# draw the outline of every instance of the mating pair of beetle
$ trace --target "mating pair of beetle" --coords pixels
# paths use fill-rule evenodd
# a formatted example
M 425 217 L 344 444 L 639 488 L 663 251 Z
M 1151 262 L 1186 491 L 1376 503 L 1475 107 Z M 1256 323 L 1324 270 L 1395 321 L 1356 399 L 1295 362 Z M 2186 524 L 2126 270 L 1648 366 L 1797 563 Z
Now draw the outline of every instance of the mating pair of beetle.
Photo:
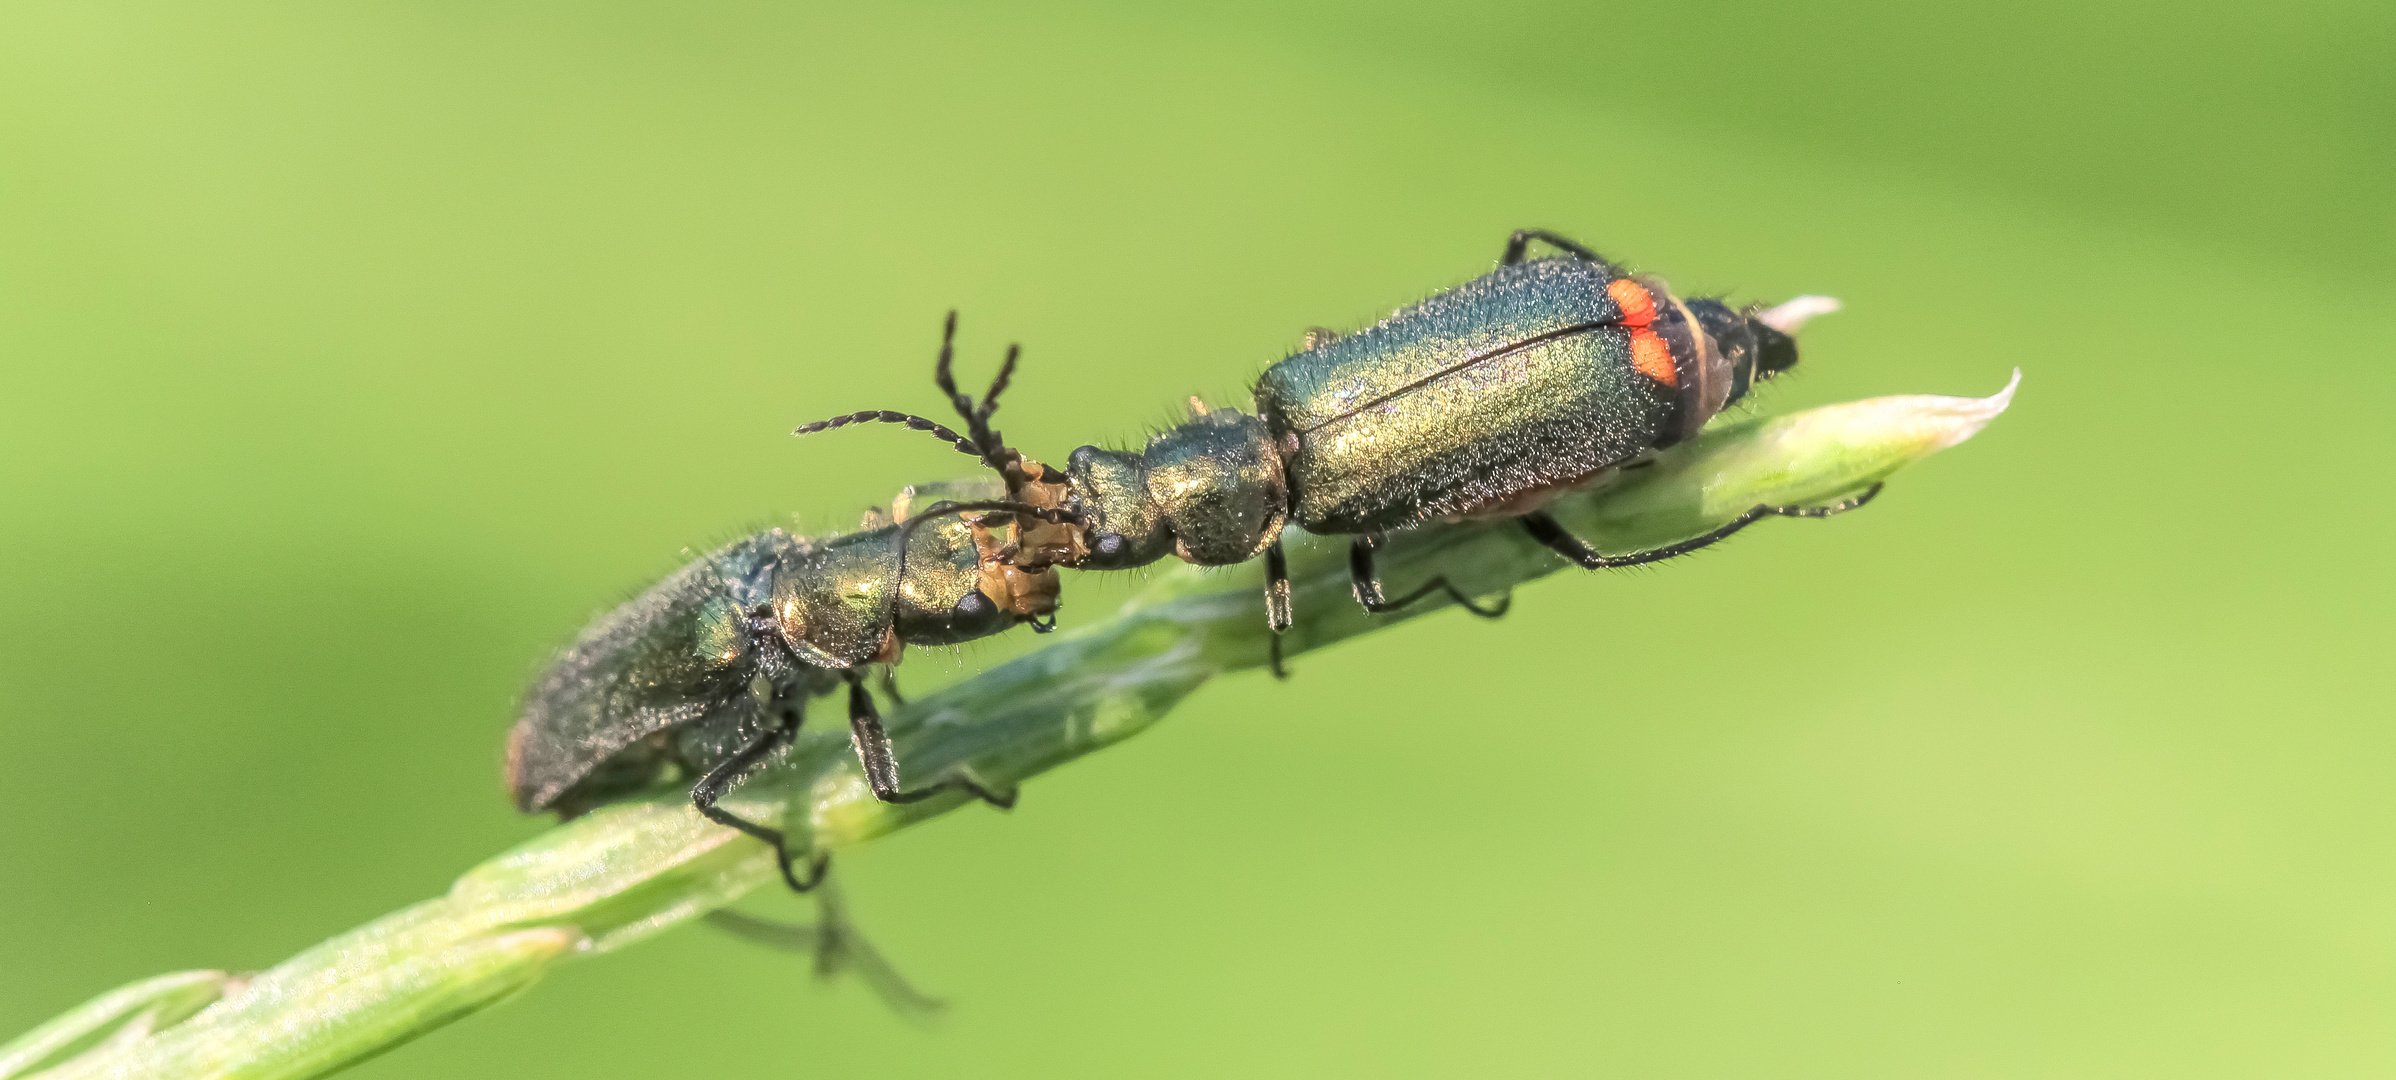
M 904 646 L 957 644 L 1023 623 L 1050 630 L 1059 589 L 1056 567 L 1119 571 L 1173 556 L 1204 566 L 1266 559 L 1266 614 L 1277 636 L 1294 619 L 1279 534 L 1292 522 L 1317 535 L 1350 534 L 1355 597 L 1368 611 L 1389 612 L 1440 590 L 1476 614 L 1495 616 L 1439 578 L 1390 600 L 1373 566 L 1385 533 L 1441 519 L 1511 517 L 1542 543 L 1586 568 L 1632 566 L 1695 551 L 1767 515 L 1824 516 L 1860 505 L 1878 490 L 1826 508 L 1760 506 L 1709 533 L 1651 551 L 1605 556 L 1573 537 L 1542 509 L 1552 498 L 1695 434 L 1719 411 L 1798 359 L 1790 331 L 1825 302 L 1803 299 L 1768 310 L 1676 296 L 1657 279 L 1630 275 L 1582 246 L 1547 232 L 1513 233 L 1497 270 L 1344 336 L 1310 330 L 1303 350 L 1264 371 L 1254 392 L 1255 413 L 1204 409 L 1135 452 L 1080 447 L 1060 472 L 1011 449 L 989 422 L 1018 360 L 1015 347 L 979 403 L 957 391 L 951 371 L 954 313 L 945 328 L 935 379 L 964 421 L 965 435 L 917 415 L 871 410 L 803 426 L 798 435 L 864 422 L 898 423 L 933 434 L 997 472 L 1005 497 L 894 506 L 892 521 L 812 543 L 771 529 L 706 556 L 595 622 L 531 688 L 509 742 L 508 779 L 521 809 L 572 814 L 655 783 L 669 766 L 697 779 L 690 794 L 700 813 L 772 844 L 789 886 L 804 892 L 823 877 L 823 856 L 797 871 L 783 835 L 716 806 L 726 790 L 797 734 L 808 699 L 847 688 L 853 744 L 875 796 L 896 803 L 962 791 L 1005 808 L 1015 797 L 963 772 L 906 790 L 864 677 L 870 666 L 894 663 Z M 1563 256 L 1525 260 L 1533 240 L 1556 247 Z

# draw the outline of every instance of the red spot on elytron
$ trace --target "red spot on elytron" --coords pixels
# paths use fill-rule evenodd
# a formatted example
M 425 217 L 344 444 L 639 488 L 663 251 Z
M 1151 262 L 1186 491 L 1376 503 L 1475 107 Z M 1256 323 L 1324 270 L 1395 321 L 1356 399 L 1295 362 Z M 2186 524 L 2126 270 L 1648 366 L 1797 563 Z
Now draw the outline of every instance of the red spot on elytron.
M 1655 312 L 1654 300 L 1644 288 L 1629 279 L 1618 279 L 1608 283 L 1606 290 L 1622 312 L 1621 321 L 1625 326 L 1644 327 L 1652 322 Z
M 1629 279 L 1619 279 L 1608 283 L 1607 292 L 1622 311 L 1621 322 L 1630 332 L 1631 360 L 1636 370 L 1667 387 L 1677 388 L 1677 372 L 1668 344 L 1650 328 L 1655 312 L 1655 301 L 1647 290 Z
M 1631 359 L 1635 369 L 1667 387 L 1677 387 L 1677 374 L 1668 344 L 1646 325 L 1631 328 Z

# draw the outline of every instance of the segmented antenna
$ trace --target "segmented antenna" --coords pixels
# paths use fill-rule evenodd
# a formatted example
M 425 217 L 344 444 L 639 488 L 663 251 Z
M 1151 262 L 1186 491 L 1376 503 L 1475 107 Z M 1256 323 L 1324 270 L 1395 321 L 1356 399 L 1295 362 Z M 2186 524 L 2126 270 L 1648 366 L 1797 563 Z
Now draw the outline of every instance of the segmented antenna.
M 959 452 L 971 456 L 982 457 L 982 452 L 973 442 L 936 422 L 916 415 L 886 410 L 866 410 L 803 425 L 793 431 L 793 436 L 803 436 L 854 424 L 874 422 L 904 425 L 910 429 L 927 432 L 948 443 Z
M 889 410 L 865 410 L 799 426 L 792 434 L 802 436 L 860 423 L 890 423 L 929 433 L 960 452 L 977 458 L 1005 479 L 1010 495 L 1026 480 L 1021 456 L 1004 445 L 1003 435 L 988 424 L 1004 391 L 1008 388 L 1020 358 L 1020 345 L 1010 344 L 999 371 L 978 403 L 957 389 L 953 369 L 957 311 L 947 311 L 935 367 L 935 382 L 967 426 L 965 436 L 925 417 Z M 1005 512 L 1054 524 L 1082 524 L 1084 519 L 1072 510 L 1037 506 L 1012 499 L 965 502 L 938 502 L 909 518 L 892 539 L 897 549 L 897 580 L 905 580 L 907 545 L 916 529 L 934 519 L 972 512 Z M 1039 479 L 1062 483 L 1064 475 L 1042 466 Z M 897 590 L 892 590 L 892 604 L 897 603 Z
M 966 423 L 968 435 L 987 465 L 1003 474 L 1007 473 L 1008 453 L 1001 433 L 990 427 L 989 420 L 997 408 L 997 399 L 1009 385 L 1020 356 L 1020 345 L 1010 344 L 1000 370 L 979 405 L 957 388 L 953 372 L 953 337 L 957 315 L 953 309 L 947 314 L 942 345 L 935 368 L 935 384 L 949 398 L 953 408 Z
M 942 341 L 935 368 L 935 381 L 967 426 L 965 436 L 923 416 L 888 410 L 865 410 L 803 425 L 792 431 L 798 437 L 859 423 L 888 423 L 931 434 L 960 452 L 976 458 L 1008 480 L 1011 488 L 1017 478 L 1009 467 L 1020 458 L 1005 446 L 1002 434 L 990 427 L 989 420 L 998 406 L 998 398 L 1009 385 L 1020 356 L 1020 346 L 1011 343 L 998 374 L 979 403 L 958 391 L 953 374 L 953 342 L 958 313 L 952 309 L 946 314 Z

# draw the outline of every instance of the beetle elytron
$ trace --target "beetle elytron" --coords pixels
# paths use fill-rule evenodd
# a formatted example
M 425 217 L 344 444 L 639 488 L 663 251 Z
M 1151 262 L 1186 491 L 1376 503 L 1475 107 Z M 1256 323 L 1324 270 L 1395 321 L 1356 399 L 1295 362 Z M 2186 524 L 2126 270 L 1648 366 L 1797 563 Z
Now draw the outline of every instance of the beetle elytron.
M 507 779 L 521 810 L 556 810 L 566 817 L 655 783 L 670 765 L 695 780 L 692 802 L 707 818 L 772 844 L 787 884 L 803 892 L 821 880 L 826 860 L 817 855 L 801 878 L 782 833 L 740 818 L 716 805 L 722 794 L 797 733 L 808 700 L 847 685 L 852 741 L 873 793 L 886 802 L 911 802 L 959 789 L 1005 809 L 1015 798 L 960 773 L 918 790 L 901 790 L 898 768 L 863 676 L 869 665 L 893 665 L 906 644 L 951 645 L 1023 624 L 1052 627 L 1058 586 L 1053 569 L 1017 567 L 1000 556 L 1003 540 L 981 523 L 945 514 L 925 529 L 912 504 L 920 494 L 912 489 L 892 508 L 897 521 L 814 542 L 774 529 L 737 541 L 694 562 L 591 624 L 530 688 L 508 742 Z M 970 430 L 982 435 L 1015 357 L 1014 352 L 981 406 L 967 410 Z M 938 365 L 946 386 L 954 317 Z
M 965 423 L 965 435 L 913 414 L 870 410 L 802 426 L 797 435 L 864 422 L 899 423 L 934 435 L 998 473 L 1005 497 L 897 506 L 897 521 L 814 543 L 771 529 L 701 559 L 594 623 L 533 686 L 510 738 L 508 776 L 521 808 L 572 813 L 651 784 L 669 765 L 697 778 L 692 801 L 709 818 L 773 844 L 787 883 L 803 892 L 822 877 L 821 856 L 799 877 L 782 835 L 717 807 L 723 792 L 796 734 L 807 700 L 847 685 L 853 743 L 875 796 L 898 803 L 961 790 L 1004 808 L 1014 800 L 961 773 L 908 792 L 862 677 L 868 665 L 894 663 L 904 645 L 959 643 L 1019 624 L 1053 627 L 1058 568 L 1131 569 L 1172 555 L 1203 566 L 1267 560 L 1266 614 L 1277 636 L 1293 620 L 1279 534 L 1291 522 L 1318 534 L 1350 534 L 1354 596 L 1371 612 L 1391 611 L 1439 590 L 1478 615 L 1496 616 L 1438 578 L 1393 601 L 1386 596 L 1372 557 L 1387 532 L 1442 518 L 1512 517 L 1546 546 L 1588 568 L 1637 565 L 1697 550 L 1767 515 L 1825 516 L 1861 505 L 1879 489 L 1827 508 L 1759 507 L 1704 535 L 1651 551 L 1606 556 L 1573 537 L 1543 510 L 1548 502 L 1689 436 L 1754 385 L 1797 362 L 1791 332 L 1821 301 L 1735 311 L 1718 300 L 1679 298 L 1657 279 L 1630 275 L 1580 245 L 1542 231 L 1514 233 L 1497 270 L 1345 336 L 1311 330 L 1304 350 L 1267 369 L 1254 392 L 1256 414 L 1206 409 L 1132 453 L 1081 446 L 1061 473 L 1012 450 L 988 423 L 1019 357 L 1014 348 L 978 404 L 954 387 L 951 312 L 934 375 Z M 1525 260 L 1531 240 L 1557 247 L 1565 257 Z
M 1510 236 L 1498 269 L 1347 335 L 1310 330 L 1304 350 L 1266 369 L 1255 388 L 1253 416 L 1232 409 L 1204 410 L 1133 452 L 1083 446 L 1059 473 L 988 437 L 949 441 L 995 468 L 1008 486 L 1006 499 L 931 508 L 932 512 L 1011 511 L 1022 520 L 1008 560 L 1021 569 L 1127 570 L 1173 555 L 1200 566 L 1267 560 L 1267 616 L 1277 635 L 1293 620 L 1279 533 L 1292 522 L 1315 534 L 1350 534 L 1354 595 L 1369 611 L 1391 611 L 1440 589 L 1477 615 L 1494 616 L 1504 607 L 1481 608 L 1439 578 L 1396 600 L 1387 599 L 1372 559 L 1386 532 L 1440 519 L 1512 517 L 1545 546 L 1589 569 L 1637 565 L 1695 551 L 1769 515 L 1825 516 L 1861 505 L 1877 491 L 1823 508 L 1760 507 L 1705 535 L 1650 551 L 1606 556 L 1571 535 L 1543 510 L 1548 502 L 1692 435 L 1755 384 L 1796 364 L 1795 323 L 1822 309 L 1818 298 L 1736 311 L 1717 299 L 1677 297 L 1661 280 L 1630 274 L 1571 240 L 1527 229 Z M 897 412 L 864 412 L 803 426 L 797 435 L 869 420 L 937 430 L 931 421 Z M 1562 257 L 1525 259 L 1534 239 L 1565 252 Z M 970 402 L 952 393 L 955 405 L 971 419 Z

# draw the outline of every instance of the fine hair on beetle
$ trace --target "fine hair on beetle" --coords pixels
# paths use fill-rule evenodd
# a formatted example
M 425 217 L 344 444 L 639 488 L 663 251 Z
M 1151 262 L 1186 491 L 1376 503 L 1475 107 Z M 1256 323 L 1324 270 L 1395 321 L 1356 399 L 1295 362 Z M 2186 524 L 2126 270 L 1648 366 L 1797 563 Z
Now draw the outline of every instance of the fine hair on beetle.
M 725 794 L 794 741 L 810 700 L 845 691 L 852 746 L 874 796 L 898 804 L 951 794 L 1010 807 L 1015 795 L 959 767 L 918 788 L 905 786 L 868 679 L 897 701 L 890 672 L 907 647 L 955 646 L 1021 625 L 1053 629 L 1060 591 L 1057 569 L 1134 570 L 1169 557 L 1205 567 L 1264 560 L 1273 670 L 1281 675 L 1280 636 L 1294 620 L 1280 533 L 1294 523 L 1317 535 L 1349 534 L 1352 595 L 1370 612 L 1388 612 L 1434 596 L 1494 618 L 1509 600 L 1469 597 L 1438 575 L 1393 598 L 1376 572 L 1375 555 L 1391 533 L 1439 519 L 1508 519 L 1559 555 L 1591 569 L 1639 566 L 1701 549 L 1766 516 L 1825 517 L 1863 504 L 1878 486 L 1826 507 L 1758 506 L 1707 533 L 1643 552 L 1600 554 L 1545 513 L 1548 501 L 1639 467 L 1796 362 L 1797 325 L 1836 306 L 1820 297 L 1736 310 L 1720 298 L 1685 298 L 1550 232 L 1513 233 L 1495 270 L 1344 334 L 1313 328 L 1299 349 L 1258 374 L 1247 409 L 1201 402 L 1150 432 L 1137 451 L 1082 445 L 1057 469 L 1011 447 L 993 421 L 1022 356 L 1012 345 L 979 398 L 959 390 L 953 372 L 956 314 L 945 321 L 933 376 L 962 430 L 917 414 L 871 409 L 800 426 L 800 435 L 865 423 L 898 424 L 939 439 L 995 475 L 991 480 L 914 487 L 852 532 L 806 537 L 775 527 L 730 540 L 599 617 L 532 682 L 510 737 L 506 775 L 520 809 L 569 815 L 679 776 L 700 814 L 772 844 L 786 882 L 803 891 L 822 878 L 825 858 L 811 853 L 802 874 L 785 835 L 719 806 Z M 1529 259 L 1535 241 L 1562 254 Z
M 967 437 L 936 423 L 898 414 L 859 414 L 824 422 L 818 429 L 866 420 L 905 423 L 931 433 L 1000 472 L 1000 483 L 923 485 L 903 492 L 886 514 L 871 513 L 858 531 L 812 538 L 770 528 L 719 546 L 593 621 L 531 684 L 510 734 L 505 775 L 520 809 L 574 815 L 676 776 L 691 780 L 692 805 L 707 818 L 771 844 L 786 884 L 805 892 L 823 878 L 827 858 L 811 853 L 802 873 L 784 831 L 755 823 L 717 805 L 727 792 L 795 740 L 810 700 L 846 690 L 851 742 L 873 795 L 886 802 L 910 803 L 943 795 L 964 795 L 1009 808 L 1016 795 L 959 768 L 923 787 L 906 787 L 867 678 L 878 671 L 884 696 L 899 698 L 889 674 L 907 646 L 951 646 L 1023 625 L 1052 629 L 1059 591 L 1054 567 L 1018 559 L 1009 521 L 1071 521 L 1070 511 L 984 497 L 1045 480 L 1047 471 L 1008 453 L 989 420 L 1015 366 L 1014 349 L 980 402 L 957 392 L 950 376 L 952 318 L 937 364 L 940 383 L 966 421 Z
M 1004 498 L 935 505 L 926 514 L 973 514 L 986 527 L 1012 529 L 999 557 L 1020 569 L 1126 570 L 1171 557 L 1206 567 L 1264 559 L 1273 671 L 1283 676 L 1279 637 L 1294 619 L 1280 532 L 1292 522 L 1317 535 L 1349 534 L 1352 595 L 1370 612 L 1389 612 L 1437 595 L 1488 618 L 1504 613 L 1507 597 L 1484 604 L 1436 576 L 1393 600 L 1378 577 L 1374 556 L 1390 533 L 1441 519 L 1510 519 L 1563 558 L 1593 570 L 1643 565 L 1696 551 L 1768 516 L 1824 517 L 1863 504 L 1878 488 L 1826 508 L 1759 506 L 1706 534 L 1642 552 L 1603 554 L 1569 532 L 1544 509 L 1559 495 L 1604 483 L 1653 453 L 1695 436 L 1709 420 L 1797 362 L 1796 328 L 1836 303 L 1810 296 L 1772 308 L 1676 295 L 1660 278 L 1630 272 L 1569 239 L 1538 229 L 1510 235 L 1495 270 L 1348 333 L 1309 329 L 1300 350 L 1267 367 L 1255 381 L 1250 412 L 1193 399 L 1189 415 L 1154 432 L 1137 451 L 1082 445 L 1059 471 L 1009 448 L 988 421 L 1020 355 L 1012 347 L 989 393 L 978 403 L 957 391 L 949 365 L 956 315 L 950 313 L 934 378 L 968 428 L 966 437 L 920 415 L 867 411 L 803 426 L 798 435 L 861 422 L 895 423 L 931 433 L 1000 474 Z M 1559 254 L 1529 259 L 1533 242 Z
M 509 735 L 505 777 L 519 809 L 569 817 L 671 782 L 685 784 L 697 814 L 768 844 L 785 884 L 804 893 L 825 881 L 829 855 L 725 804 L 726 796 L 793 747 L 812 701 L 845 693 L 849 743 L 872 796 L 897 805 L 944 797 L 1012 808 L 1017 790 L 961 758 L 908 785 L 875 698 L 904 706 L 892 673 L 908 647 L 950 649 L 1020 626 L 1054 630 L 1063 569 L 1138 572 L 1169 557 L 1206 568 L 1262 561 L 1270 670 L 1284 678 L 1282 636 L 1297 620 L 1282 533 L 1293 524 L 1316 536 L 1347 535 L 1351 596 L 1369 613 L 1391 613 L 1428 599 L 1494 619 L 1508 611 L 1511 595 L 1472 596 L 1438 572 L 1402 591 L 1384 585 L 1376 558 L 1393 535 L 1431 522 L 1506 521 L 1561 558 L 1590 569 L 1641 567 L 1701 550 L 1767 517 L 1825 518 L 1866 504 L 1881 490 L 1877 482 L 1827 506 L 1757 505 L 1702 533 L 1659 547 L 1612 555 L 1596 549 L 1547 512 L 1553 500 L 1633 474 L 1798 363 L 1795 335 L 1806 319 L 1838 309 L 1823 296 L 1738 308 L 1721 296 L 1688 297 L 1552 232 L 1516 230 L 1492 270 L 1351 330 L 1305 329 L 1298 348 L 1257 372 L 1245 403 L 1215 404 L 1194 395 L 1125 449 L 1083 444 L 1052 466 L 1013 448 L 994 422 L 1023 354 L 1012 344 L 978 398 L 959 389 L 954 372 L 956 312 L 945 318 L 933 376 L 955 421 L 884 409 L 855 412 L 799 426 L 795 436 L 866 424 L 900 425 L 942 441 L 991 475 L 909 488 L 847 532 L 764 528 L 728 539 L 595 619 L 531 681 Z M 791 928 L 719 913 L 717 924 L 752 940 L 815 951 L 821 971 L 850 964 L 904 1010 L 929 1006 L 846 927 L 828 889 L 816 927 Z

